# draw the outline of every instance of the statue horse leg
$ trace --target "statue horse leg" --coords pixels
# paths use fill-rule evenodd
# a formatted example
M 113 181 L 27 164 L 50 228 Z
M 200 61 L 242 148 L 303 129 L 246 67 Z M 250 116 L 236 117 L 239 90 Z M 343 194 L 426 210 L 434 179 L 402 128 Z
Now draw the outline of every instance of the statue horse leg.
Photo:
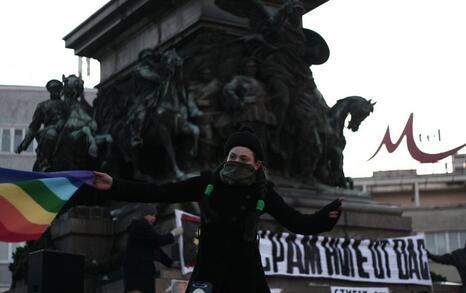
M 98 147 L 96 143 L 95 139 L 89 126 L 85 126 L 80 129 L 72 132 L 71 132 L 70 136 L 75 140 L 79 139 L 80 137 L 84 137 L 88 146 L 88 154 L 92 157 L 97 158 L 98 154 Z
M 319 159 L 323 152 L 323 146 L 318 132 L 315 127 L 303 127 L 299 133 L 299 138 L 291 149 L 293 150 L 293 161 L 289 160 L 288 167 L 296 173 L 306 182 L 310 184 L 315 183 L 315 173 L 317 169 Z M 295 165 L 297 166 L 292 165 L 292 162 L 296 162 L 297 159 L 299 163 Z
M 97 145 L 99 149 L 101 149 L 105 148 L 105 152 L 103 156 L 103 160 L 101 166 L 103 170 L 107 169 L 109 165 L 112 158 L 111 149 L 111 145 L 113 142 L 112 136 L 109 134 L 104 134 L 100 135 L 96 135 L 95 140 Z
M 288 160 L 286 151 L 284 151 L 282 147 L 283 139 L 289 106 L 290 104 L 290 91 L 287 85 L 279 78 L 274 78 L 270 80 L 269 84 L 271 87 L 271 92 L 275 94 L 270 98 L 269 104 L 271 107 L 271 111 L 275 116 L 277 121 L 277 125 L 274 131 L 270 132 L 270 138 L 271 142 L 270 146 L 274 152 L 278 154 L 284 161 Z
M 332 185 L 343 187 L 347 187 L 347 183 L 348 183 L 344 175 L 343 168 L 343 155 L 342 150 L 338 146 L 334 146 L 332 149 L 330 156 L 330 166 L 331 170 L 330 171 L 332 175 L 329 177 L 333 180 Z
M 331 176 L 331 170 L 330 157 L 332 152 L 331 150 L 333 143 L 331 136 L 327 133 L 320 133 L 319 135 L 322 146 L 321 150 L 322 150 L 318 157 L 316 169 L 314 173 L 317 179 L 323 183 L 328 184 L 332 181 Z
M 182 133 L 188 135 L 192 136 L 193 141 L 192 142 L 192 146 L 190 151 L 189 152 L 190 156 L 195 157 L 196 157 L 198 152 L 199 142 L 200 131 L 199 127 L 191 123 L 187 122 L 182 125 Z
M 163 146 L 165 149 L 167 153 L 174 172 L 177 179 L 184 179 L 185 177 L 185 173 L 180 170 L 177 164 L 176 157 L 171 137 L 169 130 L 164 125 L 160 125 L 159 128 L 159 133 Z

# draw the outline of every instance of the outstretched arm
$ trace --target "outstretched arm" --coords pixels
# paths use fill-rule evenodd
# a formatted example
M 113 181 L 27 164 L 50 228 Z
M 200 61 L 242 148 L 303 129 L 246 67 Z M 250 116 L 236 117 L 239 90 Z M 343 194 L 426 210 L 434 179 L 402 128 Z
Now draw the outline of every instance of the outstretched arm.
M 313 214 L 303 214 L 286 204 L 280 195 L 276 193 L 272 188 L 268 195 L 266 203 L 266 211 L 276 219 L 281 224 L 294 233 L 308 235 L 329 231 L 334 227 L 338 220 L 341 213 L 342 198 L 337 199 Z
M 94 187 L 98 189 L 107 191 L 105 194 L 111 198 L 109 199 L 133 202 L 152 202 L 171 203 L 193 201 L 197 201 L 202 195 L 207 183 L 201 176 L 196 176 L 181 182 L 161 184 L 146 183 L 142 183 L 112 178 L 109 174 L 98 172 L 94 172 L 95 176 Z
M 454 265 L 454 259 L 453 255 L 449 253 L 441 255 L 437 255 L 431 254 L 428 250 L 427 252 L 428 258 L 429 258 L 435 262 L 447 265 Z

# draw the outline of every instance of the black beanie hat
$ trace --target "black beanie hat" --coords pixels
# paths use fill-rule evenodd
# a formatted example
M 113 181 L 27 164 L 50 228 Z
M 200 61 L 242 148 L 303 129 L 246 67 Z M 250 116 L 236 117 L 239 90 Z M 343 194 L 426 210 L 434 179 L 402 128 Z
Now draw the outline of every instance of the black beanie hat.
M 253 151 L 256 160 L 264 160 L 264 152 L 260 141 L 251 128 L 247 127 L 242 127 L 240 130 L 230 135 L 226 142 L 224 146 L 224 153 L 226 157 L 232 148 L 239 146 L 246 147 Z
M 143 204 L 138 207 L 139 214 L 142 218 L 147 215 L 155 215 L 157 214 L 157 210 L 155 206 L 151 204 Z

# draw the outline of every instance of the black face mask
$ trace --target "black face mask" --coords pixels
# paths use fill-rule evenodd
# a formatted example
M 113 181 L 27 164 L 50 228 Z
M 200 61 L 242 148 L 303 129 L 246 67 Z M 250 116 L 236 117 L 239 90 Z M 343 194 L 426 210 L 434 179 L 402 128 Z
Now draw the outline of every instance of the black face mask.
M 225 162 L 225 163 L 220 171 L 220 180 L 225 183 L 230 185 L 243 186 L 247 186 L 253 184 L 256 180 L 256 170 L 251 165 L 233 161 Z

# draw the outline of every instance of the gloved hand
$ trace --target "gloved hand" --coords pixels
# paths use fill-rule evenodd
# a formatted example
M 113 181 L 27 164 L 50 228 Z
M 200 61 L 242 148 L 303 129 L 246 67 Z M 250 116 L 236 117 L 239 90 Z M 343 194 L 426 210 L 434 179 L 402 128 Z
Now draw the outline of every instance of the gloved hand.
M 341 214 L 341 209 L 343 198 L 338 198 L 325 206 L 320 210 L 316 213 L 318 214 L 322 217 L 326 217 L 331 220 L 336 222 L 340 216 Z
M 182 234 L 183 234 L 183 228 L 181 227 L 177 227 L 173 229 L 169 232 L 175 237 L 178 236 Z

